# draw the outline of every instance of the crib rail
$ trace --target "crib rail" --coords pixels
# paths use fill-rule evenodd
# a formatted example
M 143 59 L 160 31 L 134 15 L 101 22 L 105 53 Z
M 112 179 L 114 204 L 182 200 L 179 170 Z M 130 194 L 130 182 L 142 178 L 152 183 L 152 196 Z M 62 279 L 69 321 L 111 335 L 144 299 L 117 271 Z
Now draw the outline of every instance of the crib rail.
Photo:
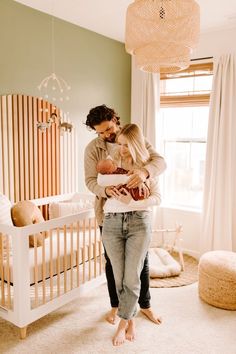
M 13 310 L 20 294 L 25 293 L 25 297 L 30 296 L 30 308 L 35 309 L 79 287 L 89 281 L 97 277 L 103 273 L 103 251 L 99 228 L 96 222 L 93 209 L 85 211 L 82 211 L 76 214 L 46 221 L 42 223 L 27 226 L 19 228 L 0 224 L 0 250 L 4 250 L 4 254 L 0 254 L 0 305 L 2 309 L 9 310 Z M 34 248 L 29 248 L 29 240 L 30 234 L 34 239 Z M 41 246 L 37 246 L 37 238 L 39 234 L 43 235 Z M 13 247 L 12 250 L 10 244 L 12 240 Z M 25 282 L 25 287 L 20 281 Z
M 76 198 L 85 210 L 69 215 L 22 227 L 17 227 L 5 224 L 0 224 L 0 316 L 19 327 L 21 338 L 25 338 L 27 325 L 64 305 L 69 302 L 78 298 L 79 294 L 89 291 L 105 281 L 103 266 L 103 251 L 99 228 L 96 222 L 93 207 L 94 196 L 86 194 L 75 193 L 32 200 L 38 207 L 43 207 L 55 202 L 70 202 L 70 198 Z M 29 247 L 29 239 L 33 241 L 33 247 Z
M 0 233 L 0 307 L 7 310 L 12 308 L 11 286 L 10 281 L 10 237 L 6 234 Z
M 36 235 L 34 235 L 33 277 L 31 277 L 31 294 L 33 293 L 34 302 L 31 304 L 32 308 L 37 307 L 78 287 L 88 281 L 102 274 L 102 245 L 99 230 L 94 217 L 90 217 L 70 224 L 65 224 L 61 227 L 54 228 L 49 230 L 48 240 L 44 238 L 42 246 L 40 250 L 36 242 Z

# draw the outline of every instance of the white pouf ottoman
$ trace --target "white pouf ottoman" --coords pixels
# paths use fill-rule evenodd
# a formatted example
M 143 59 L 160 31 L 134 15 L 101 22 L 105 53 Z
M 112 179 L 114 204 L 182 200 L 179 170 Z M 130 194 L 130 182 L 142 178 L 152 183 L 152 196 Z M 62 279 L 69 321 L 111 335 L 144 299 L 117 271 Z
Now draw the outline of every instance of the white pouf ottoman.
M 200 298 L 209 304 L 219 308 L 231 310 L 236 310 L 236 253 L 228 251 L 211 251 L 206 253 L 200 258 L 199 265 L 199 281 L 198 285 L 199 293 Z

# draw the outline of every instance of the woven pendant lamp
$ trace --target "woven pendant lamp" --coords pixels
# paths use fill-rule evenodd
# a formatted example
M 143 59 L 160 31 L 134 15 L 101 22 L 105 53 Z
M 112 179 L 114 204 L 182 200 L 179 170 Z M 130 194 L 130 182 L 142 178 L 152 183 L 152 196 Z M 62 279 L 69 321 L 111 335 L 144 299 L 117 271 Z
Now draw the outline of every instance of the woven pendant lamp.
M 136 50 L 135 60 L 136 66 L 140 69 L 144 71 L 158 73 L 169 73 L 174 72 L 185 69 L 189 66 L 190 60 L 190 53 L 189 48 L 183 46 L 179 46 L 174 43 L 160 43 L 158 47 L 152 44 L 150 44 Z
M 136 0 L 128 6 L 126 17 L 126 33 L 125 46 L 127 52 L 135 56 L 135 60 L 139 68 L 145 71 L 158 72 L 171 72 L 181 70 L 187 67 L 189 64 L 191 52 L 198 42 L 200 29 L 200 9 L 198 4 L 193 0 Z

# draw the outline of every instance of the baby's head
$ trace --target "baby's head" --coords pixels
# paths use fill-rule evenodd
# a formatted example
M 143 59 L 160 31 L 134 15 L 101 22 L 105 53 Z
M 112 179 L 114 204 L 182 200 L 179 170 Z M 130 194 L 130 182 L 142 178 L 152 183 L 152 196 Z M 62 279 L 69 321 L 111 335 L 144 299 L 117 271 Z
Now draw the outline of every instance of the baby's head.
M 117 165 L 113 160 L 109 159 L 104 159 L 106 160 L 100 160 L 97 164 L 97 172 L 103 174 L 112 174 L 117 169 Z

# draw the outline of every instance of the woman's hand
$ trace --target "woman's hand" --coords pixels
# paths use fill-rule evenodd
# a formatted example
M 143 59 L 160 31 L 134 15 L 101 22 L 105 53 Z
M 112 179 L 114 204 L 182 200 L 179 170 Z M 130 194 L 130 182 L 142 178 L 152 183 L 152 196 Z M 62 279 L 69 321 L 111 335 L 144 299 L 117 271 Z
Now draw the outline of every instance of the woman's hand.
M 142 183 L 145 182 L 148 176 L 149 175 L 147 170 L 144 168 L 140 169 L 134 169 L 128 172 L 128 174 L 130 177 L 128 182 L 127 185 L 128 188 L 135 188 L 139 186 L 141 182 Z
M 109 197 L 119 197 L 120 194 L 118 189 L 116 188 L 118 187 L 113 186 L 109 186 L 105 188 L 105 192 L 108 198 Z
M 132 197 L 130 193 L 125 189 L 127 188 L 123 188 L 123 187 L 118 190 L 117 189 L 119 196 L 118 194 L 115 198 L 123 203 L 128 204 L 129 204 L 132 199 Z

